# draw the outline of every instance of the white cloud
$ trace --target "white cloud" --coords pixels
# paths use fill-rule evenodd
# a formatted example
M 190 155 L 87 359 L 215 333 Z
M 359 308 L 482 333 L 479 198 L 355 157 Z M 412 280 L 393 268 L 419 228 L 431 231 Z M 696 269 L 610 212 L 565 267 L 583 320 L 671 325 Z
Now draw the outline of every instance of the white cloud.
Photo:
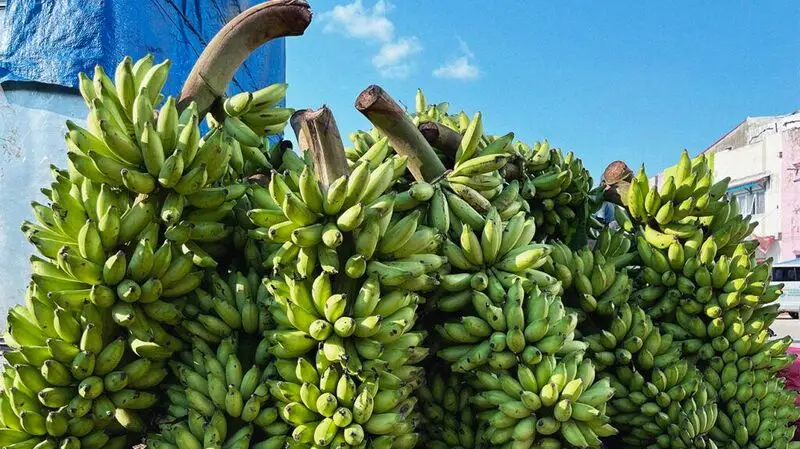
M 473 80 L 478 78 L 480 74 L 479 68 L 472 64 L 468 56 L 463 56 L 451 60 L 433 71 L 433 76 L 440 78 L 464 80 Z
M 459 43 L 459 47 L 462 53 L 469 58 L 472 59 L 474 58 L 474 55 L 468 45 L 461 37 L 457 37 L 457 39 Z
M 480 70 L 474 63 L 475 57 L 466 42 L 459 37 L 457 38 L 462 56 L 451 59 L 433 71 L 433 75 L 439 78 L 463 80 L 472 80 L 477 79 L 480 75 Z
M 391 78 L 404 78 L 408 76 L 413 68 L 413 64 L 409 60 L 411 56 L 421 51 L 422 48 L 416 37 L 403 37 L 394 42 L 388 42 L 382 45 L 379 52 L 372 59 L 372 63 L 383 76 Z
M 350 3 L 336 6 L 330 11 L 321 14 L 321 19 L 325 23 L 324 32 L 333 33 L 339 33 L 349 37 L 362 40 L 369 44 L 381 43 L 379 51 L 372 57 L 372 64 L 382 76 L 390 78 L 405 78 L 410 74 L 415 65 L 410 58 L 422 50 L 422 45 L 415 36 L 395 38 L 395 25 L 386 15 L 395 7 L 386 0 L 379 0 L 371 7 L 365 7 L 362 0 L 354 0 Z
M 383 42 L 393 39 L 395 29 L 394 24 L 385 16 L 393 7 L 390 3 L 384 0 L 380 0 L 371 8 L 365 8 L 361 0 L 354 0 L 353 3 L 335 6 L 332 10 L 321 15 L 321 19 L 325 22 L 324 32 L 337 32 L 353 38 L 366 39 L 376 39 Z

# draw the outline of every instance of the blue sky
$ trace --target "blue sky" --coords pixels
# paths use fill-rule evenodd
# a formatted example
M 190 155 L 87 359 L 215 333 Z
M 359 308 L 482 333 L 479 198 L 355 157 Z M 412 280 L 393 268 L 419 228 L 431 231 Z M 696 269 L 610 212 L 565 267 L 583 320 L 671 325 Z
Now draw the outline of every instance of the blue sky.
M 351 0 L 311 0 L 315 19 L 304 37 L 287 40 L 288 103 L 295 108 L 331 106 L 343 135 L 356 128 L 368 129 L 369 123 L 352 107 L 356 95 L 369 84 L 380 84 L 395 98 L 413 108 L 415 89 L 421 86 L 431 102 L 449 101 L 454 108 L 483 114 L 486 131 L 499 134 L 511 131 L 528 143 L 547 137 L 553 145 L 576 152 L 597 178 L 607 163 L 619 158 L 634 166 L 644 162 L 650 175 L 676 162 L 683 147 L 698 153 L 748 116 L 787 114 L 800 108 L 800 2 L 787 0 L 754 1 L 590 2 L 491 1 Z

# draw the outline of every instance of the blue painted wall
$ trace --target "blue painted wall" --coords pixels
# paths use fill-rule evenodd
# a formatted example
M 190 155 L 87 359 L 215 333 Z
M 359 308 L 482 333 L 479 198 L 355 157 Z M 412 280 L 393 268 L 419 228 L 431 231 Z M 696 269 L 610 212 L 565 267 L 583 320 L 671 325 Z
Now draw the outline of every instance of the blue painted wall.
M 95 64 L 101 64 L 109 74 L 124 56 L 129 55 L 136 59 L 148 53 L 154 54 L 157 60 L 172 59 L 172 68 L 164 92 L 170 95 L 176 95 L 196 59 L 213 36 L 226 22 L 242 11 L 260 2 L 256 0 L 9 0 L 4 16 L 4 24 L 0 26 L 0 81 L 30 81 L 76 88 L 78 72 L 92 73 Z M 252 54 L 240 69 L 230 87 L 231 92 L 256 89 L 272 83 L 285 81 L 285 44 L 283 38 L 269 43 Z

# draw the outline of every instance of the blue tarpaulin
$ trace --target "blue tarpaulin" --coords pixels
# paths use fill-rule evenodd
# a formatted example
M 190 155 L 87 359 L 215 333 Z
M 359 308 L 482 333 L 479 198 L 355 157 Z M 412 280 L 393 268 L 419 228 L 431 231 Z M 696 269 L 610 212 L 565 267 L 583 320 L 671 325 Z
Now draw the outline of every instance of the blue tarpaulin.
M 77 74 L 82 71 L 91 75 L 96 64 L 101 64 L 112 77 L 115 66 L 124 56 L 129 55 L 136 59 L 151 52 L 158 61 L 168 58 L 172 61 L 170 75 L 164 90 L 166 95 L 177 95 L 198 56 L 217 31 L 229 20 L 242 11 L 261 1 L 253 0 L 9 0 L 4 23 L 0 27 L 0 81 L 29 81 L 68 87 L 77 87 Z M 282 38 L 271 42 L 254 52 L 241 67 L 229 88 L 231 92 L 254 89 L 285 80 L 285 45 Z

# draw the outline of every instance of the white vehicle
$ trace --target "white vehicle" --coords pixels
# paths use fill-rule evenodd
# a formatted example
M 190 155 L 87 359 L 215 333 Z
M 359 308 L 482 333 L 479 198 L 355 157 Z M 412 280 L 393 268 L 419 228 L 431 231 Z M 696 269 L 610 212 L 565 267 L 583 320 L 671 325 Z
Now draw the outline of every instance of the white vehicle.
M 772 281 L 775 283 L 784 283 L 783 293 L 778 300 L 780 305 L 780 311 L 789 313 L 793 318 L 797 318 L 800 311 L 800 258 L 794 260 L 778 263 L 773 265 L 772 273 L 773 277 Z

